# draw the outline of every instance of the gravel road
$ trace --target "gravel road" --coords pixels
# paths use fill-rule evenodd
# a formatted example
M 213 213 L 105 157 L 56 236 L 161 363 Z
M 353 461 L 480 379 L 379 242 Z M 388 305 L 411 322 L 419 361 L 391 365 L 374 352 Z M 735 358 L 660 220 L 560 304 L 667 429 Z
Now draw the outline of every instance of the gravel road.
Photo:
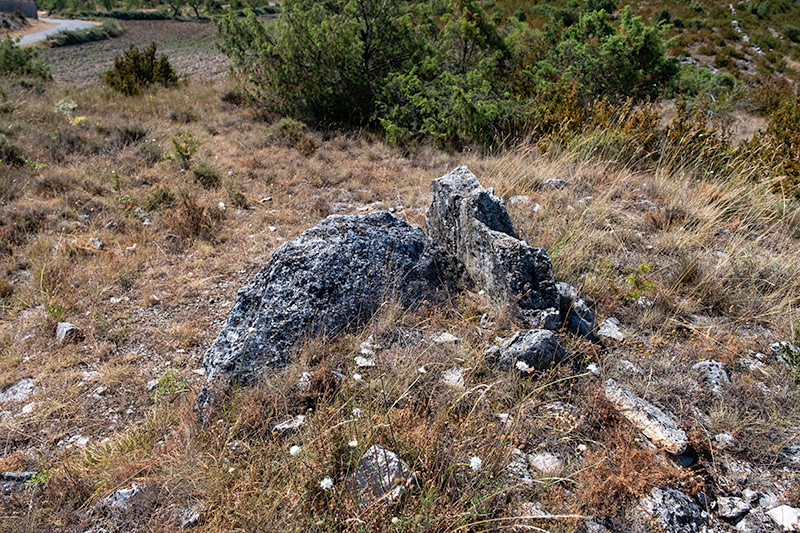
M 41 21 L 48 23 L 56 24 L 56 26 L 52 27 L 33 33 L 22 36 L 17 44 L 22 45 L 31 44 L 42 40 L 49 36 L 64 30 L 74 30 L 94 27 L 95 25 L 89 22 L 77 20 L 68 20 L 60 19 L 40 18 Z

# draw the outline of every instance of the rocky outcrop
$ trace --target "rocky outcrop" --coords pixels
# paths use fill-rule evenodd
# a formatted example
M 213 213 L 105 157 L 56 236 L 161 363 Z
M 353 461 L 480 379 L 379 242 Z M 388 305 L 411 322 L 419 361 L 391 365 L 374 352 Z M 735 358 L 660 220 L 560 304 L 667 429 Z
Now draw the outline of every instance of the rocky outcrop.
M 206 382 L 198 398 L 198 407 L 202 409 L 213 404 L 214 397 L 229 390 L 232 384 L 247 384 L 257 379 L 265 369 L 284 365 L 289 361 L 296 345 L 304 338 L 318 335 L 333 336 L 345 329 L 365 323 L 386 300 L 395 299 L 406 308 L 414 308 L 424 301 L 440 300 L 453 293 L 463 276 L 461 268 L 444 249 L 416 228 L 386 212 L 377 212 L 360 216 L 330 216 L 311 229 L 277 249 L 268 263 L 240 293 L 222 331 L 207 352 L 204 359 Z
M 500 344 L 489 348 L 485 354 L 485 359 L 490 365 L 510 370 L 516 369 L 524 373 L 533 370 L 545 370 L 562 361 L 566 356 L 566 352 L 560 345 L 554 334 L 548 330 L 537 329 L 516 333 Z
M 607 399 L 617 411 L 647 437 L 656 446 L 676 455 L 684 454 L 688 446 L 688 439 L 686 434 L 678 425 L 672 416 L 650 403 L 617 384 L 613 379 L 609 379 L 606 383 L 604 392 Z
M 559 297 L 553 276 L 552 265 L 544 249 L 532 247 L 517 237 L 502 199 L 493 194 L 492 190 L 483 188 L 467 167 L 462 166 L 432 182 L 433 199 L 426 216 L 428 234 L 461 261 L 473 283 L 484 291 L 489 300 L 500 309 L 510 311 L 513 318 L 530 328 L 557 329 L 560 325 L 558 318 Z

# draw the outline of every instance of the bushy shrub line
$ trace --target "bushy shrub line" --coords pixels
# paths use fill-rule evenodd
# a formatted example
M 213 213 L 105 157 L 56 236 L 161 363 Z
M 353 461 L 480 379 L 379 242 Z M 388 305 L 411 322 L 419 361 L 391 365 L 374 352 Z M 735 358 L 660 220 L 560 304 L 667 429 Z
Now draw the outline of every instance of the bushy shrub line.
M 47 67 L 38 57 L 38 53 L 35 49 L 18 47 L 14 41 L 10 39 L 0 40 L 0 73 L 2 77 L 17 78 L 27 77 L 45 81 L 52 79 L 50 71 Z
M 630 97 L 641 100 L 655 97 L 678 70 L 676 61 L 666 58 L 665 27 L 647 24 L 624 7 L 615 23 L 608 14 L 614 2 L 589 2 L 579 11 L 551 10 L 551 23 L 544 32 L 533 28 L 515 16 L 502 21 L 474 0 L 407 2 L 399 0 L 286 0 L 275 23 L 269 25 L 251 12 L 244 21 L 229 14 L 219 20 L 221 49 L 230 57 L 248 94 L 267 109 L 316 123 L 349 127 L 373 127 L 381 130 L 390 142 L 402 145 L 430 139 L 440 146 L 459 147 L 473 144 L 489 148 L 531 133 L 533 129 L 544 132 L 580 123 L 590 102 L 599 97 L 619 100 Z
M 124 30 L 118 21 L 111 20 L 107 20 L 102 25 L 91 28 L 72 30 L 64 30 L 54 34 L 50 40 L 50 46 L 55 47 L 76 45 L 93 41 L 98 41 L 116 37 L 122 34 Z

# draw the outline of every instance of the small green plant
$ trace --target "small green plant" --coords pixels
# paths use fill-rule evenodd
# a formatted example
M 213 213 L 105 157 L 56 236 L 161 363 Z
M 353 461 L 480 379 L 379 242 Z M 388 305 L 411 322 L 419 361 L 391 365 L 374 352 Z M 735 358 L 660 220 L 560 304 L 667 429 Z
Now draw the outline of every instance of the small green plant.
M 0 134 L 0 163 L 4 163 L 10 166 L 21 166 L 25 165 L 27 161 L 20 149 L 9 141 L 5 135 Z
M 45 303 L 45 311 L 53 320 L 61 322 L 67 312 L 64 307 L 60 304 L 56 302 L 47 300 Z
M 220 176 L 218 171 L 214 167 L 204 161 L 192 169 L 195 179 L 204 187 L 209 188 L 213 188 L 218 186 L 220 182 Z
M 46 485 L 49 480 L 51 476 L 51 471 L 46 469 L 40 472 L 35 473 L 25 484 L 32 487 L 38 487 Z
M 636 301 L 642 296 L 644 292 L 654 290 L 656 286 L 655 282 L 646 279 L 646 276 L 652 272 L 653 266 L 652 262 L 643 262 L 638 265 L 635 270 L 626 276 L 624 280 L 628 283 L 629 290 L 625 297 L 627 300 Z
M 168 187 L 159 187 L 150 192 L 147 198 L 145 208 L 149 211 L 154 211 L 159 209 L 173 207 L 176 203 L 176 196 Z
M 234 206 L 239 208 L 246 209 L 248 205 L 246 197 L 243 192 L 240 185 L 237 182 L 229 181 L 226 186 L 230 203 Z
M 112 69 L 104 72 L 101 76 L 104 83 L 116 91 L 129 96 L 141 94 L 144 90 L 153 85 L 160 85 L 164 87 L 172 87 L 177 85 L 178 81 L 177 73 L 170 63 L 166 55 L 156 55 L 157 46 L 154 42 L 146 48 L 141 50 L 132 45 L 123 55 L 116 58 Z
M 190 166 L 191 160 L 201 143 L 191 132 L 187 131 L 182 134 L 178 137 L 171 137 L 171 141 L 175 150 L 165 155 L 166 159 L 175 160 L 179 162 L 181 169 L 187 170 Z
M 180 375 L 177 370 L 170 369 L 158 380 L 153 393 L 155 399 L 168 395 L 172 395 L 187 390 L 187 383 Z

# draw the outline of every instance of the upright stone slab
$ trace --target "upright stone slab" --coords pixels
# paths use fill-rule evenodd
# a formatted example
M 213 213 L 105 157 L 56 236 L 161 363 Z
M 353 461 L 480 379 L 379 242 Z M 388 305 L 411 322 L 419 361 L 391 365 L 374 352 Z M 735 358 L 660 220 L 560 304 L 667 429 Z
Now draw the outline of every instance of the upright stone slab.
M 532 247 L 517 237 L 502 199 L 493 194 L 493 190 L 483 188 L 466 166 L 461 166 L 432 182 L 433 200 L 425 216 L 428 234 L 462 262 L 472 282 L 483 291 L 493 304 L 503 310 L 508 310 L 516 320 L 531 328 L 555 329 L 559 326 L 558 319 L 559 297 L 555 284 L 551 262 L 544 249 Z
M 331 337 L 348 327 L 363 325 L 385 301 L 395 299 L 409 310 L 424 301 L 432 302 L 445 298 L 458 289 L 458 281 L 463 278 L 463 271 L 455 259 L 423 232 L 386 212 L 357 216 L 330 216 L 292 241 L 282 245 L 250 283 L 239 291 L 236 302 L 222 331 L 204 357 L 206 382 L 198 398 L 198 409 L 210 407 L 216 395 L 227 392 L 233 384 L 253 383 L 266 369 L 282 366 L 290 360 L 294 349 L 304 338 L 320 335 Z

